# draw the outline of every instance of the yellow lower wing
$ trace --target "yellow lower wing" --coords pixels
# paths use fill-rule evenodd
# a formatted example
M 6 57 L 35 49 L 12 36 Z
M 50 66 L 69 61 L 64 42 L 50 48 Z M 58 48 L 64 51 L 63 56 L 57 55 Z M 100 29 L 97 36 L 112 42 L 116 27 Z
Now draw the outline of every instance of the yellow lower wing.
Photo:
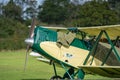
M 108 77 L 119 78 L 120 78 L 120 66 L 79 66 L 79 68 L 81 68 L 86 71 L 89 72 L 90 72 L 104 76 Z

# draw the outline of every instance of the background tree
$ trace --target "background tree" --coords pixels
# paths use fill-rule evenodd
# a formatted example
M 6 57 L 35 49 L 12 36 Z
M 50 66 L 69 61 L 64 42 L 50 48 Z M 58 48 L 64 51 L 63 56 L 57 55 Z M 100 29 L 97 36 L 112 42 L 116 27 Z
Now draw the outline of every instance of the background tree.
M 46 22 L 50 24 L 62 24 L 66 26 L 77 26 L 75 27 L 84 26 L 90 26 L 107 25 L 112 25 L 117 24 L 119 23 L 119 19 L 118 15 L 119 16 L 116 10 L 111 9 L 110 4 L 109 6 L 108 2 L 102 0 L 100 1 L 95 0 L 91 1 L 89 1 L 81 5 L 79 2 L 79 0 L 72 0 L 72 2 L 70 2 L 70 0 L 65 1 L 63 0 L 45 0 L 45 1 L 42 6 L 39 7 L 38 20 L 39 18 L 42 22 Z
M 80 5 L 77 3 L 76 2 L 76 0 L 75 1 L 75 2 L 70 3 L 66 8 L 67 8 L 66 12 L 67 10 L 67 16 L 64 22 L 64 25 L 69 27 L 70 26 L 77 26 L 77 22 L 79 18 L 79 12 L 81 5 Z
M 109 5 L 111 9 L 116 11 L 117 13 L 117 15 L 119 19 L 119 23 L 117 24 L 120 24 L 120 0 L 108 0 Z
M 50 24 L 51 22 L 52 24 L 55 23 L 56 24 L 61 23 L 65 20 L 67 15 L 67 11 L 66 7 L 69 2 L 69 0 L 45 0 L 42 6 L 39 6 L 39 10 L 38 17 L 42 22 L 46 22 Z
M 1 1 L 0 6 L 0 17 L 2 15 L 2 11 L 3 3 Z
M 120 2 L 120 0 L 108 0 L 109 6 L 114 9 L 115 9 L 116 4 Z
M 21 14 L 22 12 L 20 11 L 22 11 L 20 7 L 13 2 L 13 0 L 10 0 L 8 3 L 2 6 L 2 13 L 1 15 L 3 16 L 0 16 L 0 43 L 1 47 L 0 45 L 0 50 L 4 49 L 8 50 L 6 49 L 14 50 L 18 49 L 25 48 L 24 39 L 27 37 L 28 29 L 25 25 L 26 24 L 22 23 L 22 19 Z
M 115 10 L 117 13 L 119 20 L 119 25 L 120 23 L 120 1 L 116 3 Z
M 30 0 L 32 1 L 28 1 L 27 4 L 28 6 L 25 11 L 24 11 L 27 16 L 25 17 L 28 19 L 34 18 L 32 17 L 35 16 L 36 18 L 38 10 L 37 9 L 37 1 L 35 0 Z
M 12 19 L 21 20 L 22 18 L 21 19 L 22 11 L 22 10 L 19 5 L 18 7 L 13 1 L 14 0 L 10 0 L 7 5 L 3 6 L 3 14 L 4 16 Z
M 110 9 L 110 8 L 107 2 L 101 2 L 93 1 L 89 1 L 91 2 L 87 2 L 80 7 L 78 11 L 78 15 L 76 21 L 77 26 L 93 26 L 104 25 L 111 25 L 119 23 L 118 22 L 118 17 L 115 11 Z M 76 25 L 73 24 L 73 26 L 76 26 Z

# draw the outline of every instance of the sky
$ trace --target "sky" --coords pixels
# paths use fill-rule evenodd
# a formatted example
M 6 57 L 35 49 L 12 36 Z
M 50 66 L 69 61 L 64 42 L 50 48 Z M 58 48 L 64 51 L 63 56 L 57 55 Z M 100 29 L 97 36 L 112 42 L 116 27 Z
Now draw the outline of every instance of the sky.
M 37 0 L 39 4 L 42 4 L 44 0 Z

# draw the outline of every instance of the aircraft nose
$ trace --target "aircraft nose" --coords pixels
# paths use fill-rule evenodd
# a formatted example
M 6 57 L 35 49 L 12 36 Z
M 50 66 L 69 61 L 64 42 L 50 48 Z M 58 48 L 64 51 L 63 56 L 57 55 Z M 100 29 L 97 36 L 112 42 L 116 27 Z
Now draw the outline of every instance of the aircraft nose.
M 32 38 L 27 38 L 26 40 L 25 38 L 25 43 L 31 46 L 33 45 L 34 41 L 34 39 Z

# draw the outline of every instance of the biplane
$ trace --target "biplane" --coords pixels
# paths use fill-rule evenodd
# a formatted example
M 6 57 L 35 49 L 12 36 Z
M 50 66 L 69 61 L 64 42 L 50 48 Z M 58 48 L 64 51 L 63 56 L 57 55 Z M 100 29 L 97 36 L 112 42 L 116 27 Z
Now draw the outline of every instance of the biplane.
M 53 67 L 55 75 L 50 79 L 64 79 L 66 78 L 71 79 L 75 79 L 77 75 L 77 79 L 84 79 L 84 77 L 86 72 L 91 73 L 97 74 L 108 77 L 115 78 L 120 78 L 120 25 L 103 26 L 91 27 L 82 27 L 78 28 L 74 27 L 69 28 L 61 27 L 52 27 L 36 26 L 36 28 L 34 24 L 32 24 L 30 30 L 29 39 L 28 37 L 25 41 L 27 44 L 27 51 L 31 48 L 34 53 L 30 54 L 33 55 L 34 55 L 35 52 L 37 54 L 37 58 L 38 60 L 44 62 L 54 66 Z M 62 78 L 57 73 L 56 69 L 56 65 L 58 65 L 64 69 L 66 71 L 65 72 Z M 27 58 L 27 53 L 26 55 L 26 60 Z

